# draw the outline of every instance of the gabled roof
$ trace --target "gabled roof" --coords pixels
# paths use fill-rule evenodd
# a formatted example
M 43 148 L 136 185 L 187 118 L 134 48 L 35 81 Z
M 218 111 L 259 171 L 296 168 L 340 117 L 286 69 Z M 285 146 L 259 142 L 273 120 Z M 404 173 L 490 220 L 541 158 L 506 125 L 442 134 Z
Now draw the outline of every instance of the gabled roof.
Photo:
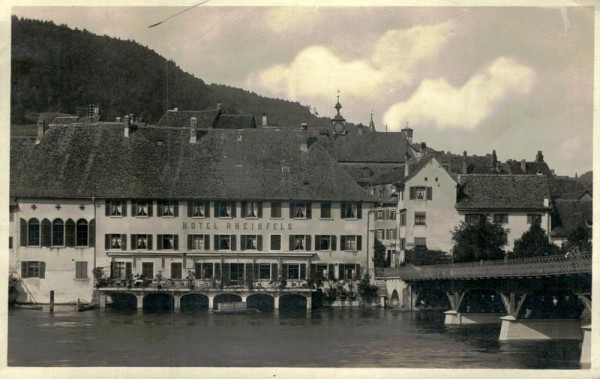
M 414 176 L 418 174 L 418 172 L 434 159 L 434 155 L 427 155 L 425 156 L 420 159 L 415 163 L 409 162 L 409 175 L 405 177 L 404 178 L 403 182 L 405 183 L 411 180 Z
M 58 126 L 49 129 L 39 144 L 11 139 L 11 195 L 16 197 L 45 198 L 168 198 L 316 200 L 345 201 L 375 201 L 337 163 L 326 151 L 316 144 L 312 144 L 306 151 L 301 151 L 300 142 L 307 136 L 297 131 L 278 131 L 254 129 L 235 130 L 213 129 L 198 132 L 197 144 L 189 144 L 189 128 L 141 126 L 125 139 L 122 124 L 106 124 Z
M 403 163 L 407 152 L 408 152 L 412 158 L 413 154 L 403 133 L 391 132 L 376 132 L 378 133 L 348 134 L 325 140 L 320 142 L 338 162 L 371 163 Z
M 593 205 L 591 201 L 567 200 L 557 199 L 554 203 L 554 210 L 552 216 L 552 227 L 551 236 L 565 238 L 575 229 L 580 226 L 583 226 L 591 230 L 593 218 Z
M 550 199 L 550 194 L 548 180 L 546 176 L 534 175 L 506 175 L 493 174 L 489 175 L 461 175 L 458 177 L 459 187 L 459 196 L 455 207 L 460 210 L 489 209 L 505 209 L 540 210 L 549 207 L 544 205 L 544 199 Z
M 174 127 L 189 128 L 191 119 L 194 116 L 197 120 L 197 127 L 203 129 L 215 127 L 216 120 L 221 112 L 217 107 L 216 109 L 199 111 L 195 110 L 187 111 L 173 110 L 169 110 L 161 117 L 156 126 L 165 126 Z
M 550 181 L 550 188 L 553 198 L 564 198 L 577 199 L 581 197 L 586 191 L 592 195 L 591 185 L 588 191 L 588 187 L 586 184 L 579 181 L 573 178 L 566 177 L 562 177 L 554 176 Z

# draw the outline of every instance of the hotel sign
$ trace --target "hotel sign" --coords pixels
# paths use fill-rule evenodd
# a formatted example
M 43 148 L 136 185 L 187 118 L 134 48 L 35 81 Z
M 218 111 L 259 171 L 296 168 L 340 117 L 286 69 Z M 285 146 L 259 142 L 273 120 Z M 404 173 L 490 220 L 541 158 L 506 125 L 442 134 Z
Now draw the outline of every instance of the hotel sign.
M 292 223 L 272 222 L 213 222 L 198 222 L 194 221 L 190 222 L 184 221 L 182 225 L 183 230 L 191 229 L 192 230 L 221 230 L 225 231 L 230 230 L 263 231 L 282 231 L 286 230 L 291 231 L 293 228 Z

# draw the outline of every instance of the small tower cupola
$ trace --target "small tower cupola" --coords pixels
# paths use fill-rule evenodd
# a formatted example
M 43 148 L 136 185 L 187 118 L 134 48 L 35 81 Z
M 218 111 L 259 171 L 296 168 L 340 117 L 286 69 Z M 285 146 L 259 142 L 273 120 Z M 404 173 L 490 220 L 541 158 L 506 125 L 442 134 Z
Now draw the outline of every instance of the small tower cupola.
M 373 110 L 371 110 L 371 116 L 369 126 L 369 130 L 372 132 L 376 132 L 376 131 L 373 119 Z
M 412 144 L 413 133 L 413 129 L 408 126 L 408 121 L 407 124 L 405 128 L 401 129 L 401 131 L 404 135 L 408 141 L 409 144 Z
M 339 91 L 338 89 L 337 102 L 334 108 L 336 109 L 337 113 L 332 119 L 333 128 L 334 134 L 342 134 L 345 130 L 345 121 L 346 121 L 340 113 L 340 110 L 342 107 L 339 100 Z

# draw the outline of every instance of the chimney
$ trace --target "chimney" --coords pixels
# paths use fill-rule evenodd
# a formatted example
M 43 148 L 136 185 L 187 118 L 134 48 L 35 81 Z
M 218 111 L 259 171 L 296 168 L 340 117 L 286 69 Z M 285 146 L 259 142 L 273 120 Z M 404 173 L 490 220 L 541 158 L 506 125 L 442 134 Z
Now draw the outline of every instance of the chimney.
M 191 117 L 190 122 L 190 143 L 195 144 L 197 140 L 197 118 L 195 117 Z
M 467 155 L 467 151 L 465 151 L 467 150 L 463 151 L 463 157 L 465 157 L 466 159 Z
M 407 150 L 405 155 L 404 166 L 404 177 L 407 177 L 410 173 L 410 162 L 411 158 L 410 155 Z
M 267 113 L 263 113 L 262 118 L 262 126 L 264 127 L 268 126 Z
M 408 141 L 409 144 L 412 144 L 413 133 L 413 129 L 406 127 L 407 128 L 403 128 L 401 131 L 404 135 Z
M 526 172 L 527 168 L 526 160 L 524 158 L 521 162 L 521 171 Z
M 127 138 L 129 137 L 130 130 L 131 124 L 131 117 L 126 115 L 124 118 L 124 137 Z
M 307 123 L 302 123 L 301 126 L 301 131 L 302 131 L 301 135 L 301 139 L 300 150 L 304 152 L 306 152 L 308 149 L 307 131 L 307 127 L 308 127 Z
M 538 151 L 536 157 L 536 162 L 540 162 L 540 163 L 544 162 L 544 158 L 542 152 L 543 151 Z
M 37 122 L 37 133 L 36 144 L 38 144 L 42 139 L 44 135 L 46 130 L 46 126 L 45 121 L 41 120 Z
M 421 142 L 420 144 L 421 152 L 422 155 L 426 155 L 427 153 L 426 149 L 427 149 L 426 143 L 425 142 Z
M 491 163 L 491 168 L 496 169 L 498 164 L 496 152 L 497 151 L 493 150 L 490 165 Z

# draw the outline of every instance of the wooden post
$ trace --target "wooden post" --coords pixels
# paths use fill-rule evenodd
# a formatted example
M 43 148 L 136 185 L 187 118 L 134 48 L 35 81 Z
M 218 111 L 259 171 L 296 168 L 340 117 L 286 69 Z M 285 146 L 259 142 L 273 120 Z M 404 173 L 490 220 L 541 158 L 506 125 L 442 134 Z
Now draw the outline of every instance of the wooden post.
M 50 312 L 53 312 L 54 308 L 54 290 L 51 290 L 50 293 L 50 309 L 49 307 Z

